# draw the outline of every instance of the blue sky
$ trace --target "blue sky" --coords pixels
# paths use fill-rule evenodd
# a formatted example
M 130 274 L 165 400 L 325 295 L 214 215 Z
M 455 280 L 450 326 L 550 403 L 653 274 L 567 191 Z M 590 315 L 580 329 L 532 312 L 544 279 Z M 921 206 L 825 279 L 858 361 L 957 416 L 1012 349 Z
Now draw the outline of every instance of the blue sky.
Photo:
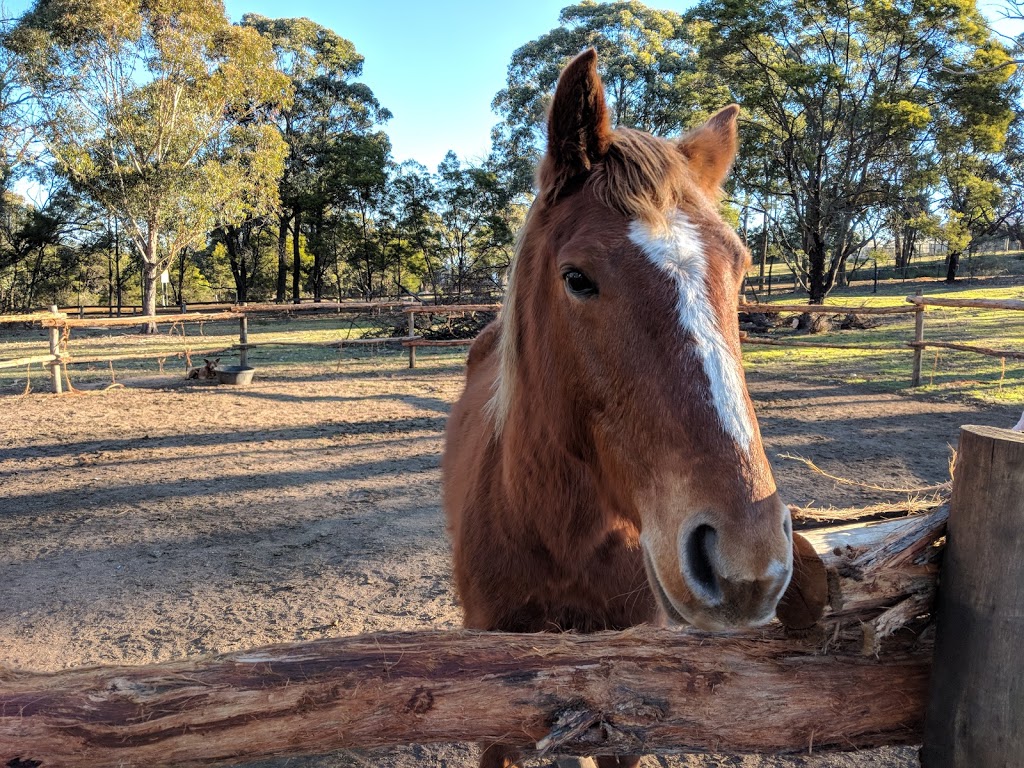
M 494 3 L 471 0 L 293 0 L 285 4 L 278 0 L 225 0 L 229 19 L 238 22 L 247 11 L 270 17 L 307 17 L 351 40 L 366 60 L 362 79 L 395 116 L 385 127 L 392 141 L 395 160 L 415 159 L 433 170 L 450 148 L 464 159 L 482 158 L 488 152 L 490 128 L 499 120 L 489 107 L 494 96 L 504 84 L 512 51 L 557 26 L 559 11 L 574 0 L 522 0 Z M 647 0 L 650 6 L 681 12 L 692 5 L 695 0 Z M 1000 0 L 983 0 L 979 4 L 991 19 L 999 17 Z M 6 7 L 16 15 L 30 6 L 32 0 L 7 0 Z M 997 24 L 1003 32 L 1020 33 L 1021 24 Z
M 482 158 L 488 152 L 490 129 L 499 120 L 489 107 L 494 96 L 503 85 L 513 50 L 556 27 L 560 10 L 572 0 L 517 0 L 513 2 L 482 2 L 478 0 L 343 0 L 336 2 L 293 0 L 287 4 L 270 0 L 226 0 L 229 19 L 237 22 L 247 11 L 270 17 L 307 17 L 351 40 L 365 59 L 363 80 L 395 117 L 386 125 L 396 160 L 415 159 L 433 170 L 450 148 L 464 159 Z M 680 10 L 691 4 L 682 0 L 649 3 L 653 6 Z

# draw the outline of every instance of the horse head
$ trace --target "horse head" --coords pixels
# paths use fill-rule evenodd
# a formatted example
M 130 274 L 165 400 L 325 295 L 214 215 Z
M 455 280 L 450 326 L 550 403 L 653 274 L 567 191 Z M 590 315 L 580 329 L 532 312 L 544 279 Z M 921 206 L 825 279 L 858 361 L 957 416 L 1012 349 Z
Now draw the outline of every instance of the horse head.
M 736 301 L 750 254 L 719 212 L 721 187 L 737 151 L 737 105 L 727 107 L 681 139 L 667 140 L 634 130 L 612 127 L 592 49 L 576 58 L 561 75 L 549 114 L 547 151 L 538 173 L 539 192 L 521 237 L 505 303 L 500 368 L 490 408 L 498 429 L 520 430 L 531 419 L 550 441 L 560 440 L 573 461 L 582 465 L 596 497 L 639 531 L 638 543 L 657 604 L 668 618 L 709 629 L 758 625 L 771 619 L 793 571 L 790 511 L 780 499 L 763 446 L 742 368 Z

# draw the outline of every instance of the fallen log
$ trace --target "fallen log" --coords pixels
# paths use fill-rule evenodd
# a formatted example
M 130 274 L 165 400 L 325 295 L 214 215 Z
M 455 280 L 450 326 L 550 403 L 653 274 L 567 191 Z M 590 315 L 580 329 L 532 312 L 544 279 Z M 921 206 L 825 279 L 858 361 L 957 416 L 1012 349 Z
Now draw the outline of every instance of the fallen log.
M 920 629 L 907 626 L 865 652 L 863 627 L 912 599 L 917 606 L 907 621 L 920 621 L 934 588 L 934 556 L 945 518 L 942 513 L 867 526 L 849 526 L 812 536 L 829 570 L 829 608 L 819 626 L 794 638 L 778 625 L 730 636 L 646 627 L 618 633 L 517 635 L 442 631 L 392 633 L 285 645 L 141 667 L 96 667 L 49 674 L 0 672 L 0 766 L 133 766 L 226 764 L 268 757 L 324 753 L 336 749 L 445 741 L 502 741 L 538 753 L 790 752 L 919 742 L 932 651 Z

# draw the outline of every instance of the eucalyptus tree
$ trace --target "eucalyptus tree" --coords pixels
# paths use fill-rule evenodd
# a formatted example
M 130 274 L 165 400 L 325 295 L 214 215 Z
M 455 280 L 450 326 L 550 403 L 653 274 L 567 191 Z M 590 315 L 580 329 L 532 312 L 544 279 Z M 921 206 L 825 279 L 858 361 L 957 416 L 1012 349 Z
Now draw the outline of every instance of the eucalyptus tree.
M 613 125 L 638 128 L 657 135 L 673 135 L 702 122 L 711 112 L 727 103 L 728 90 L 702 67 L 695 46 L 695 23 L 672 11 L 654 10 L 635 0 L 606 3 L 588 1 L 563 8 L 557 27 L 514 51 L 508 70 L 507 85 L 496 96 L 492 106 L 504 119 L 494 130 L 494 139 L 518 192 L 531 189 L 533 169 L 543 146 L 546 112 L 560 72 L 569 61 L 587 47 L 595 47 L 600 53 L 599 67 L 606 89 Z
M 457 298 L 468 290 L 479 288 L 495 289 L 501 287 L 501 280 L 511 259 L 515 233 L 521 223 L 523 212 L 512 189 L 502 179 L 493 163 L 474 165 L 463 164 L 453 152 L 449 152 L 438 167 L 435 179 L 434 207 L 437 217 L 438 250 L 449 291 Z
M 58 170 L 121 222 L 123 231 L 142 260 L 144 313 L 154 313 L 160 272 L 183 250 L 203 246 L 219 215 L 245 182 L 240 166 L 261 162 L 261 157 L 244 152 L 227 160 L 219 151 L 226 133 L 263 132 L 257 116 L 290 100 L 289 81 L 275 69 L 271 47 L 253 30 L 230 25 L 218 0 L 115 0 L 99 3 L 84 0 L 37 0 L 6 40 L 22 60 L 24 80 L 33 93 L 41 132 Z M 256 141 L 251 146 L 267 149 L 266 141 Z
M 995 43 L 977 48 L 972 57 L 962 65 L 942 73 L 945 87 L 951 94 L 936 112 L 935 168 L 939 178 L 936 192 L 940 234 L 950 244 L 946 261 L 948 283 L 955 281 L 963 253 L 972 251 L 977 240 L 990 235 L 1003 228 L 1008 220 L 1021 215 L 1016 192 L 1019 186 L 1022 109 L 1022 80 L 1008 50 Z
M 765 200 L 778 200 L 797 224 L 798 237 L 789 253 L 813 304 L 822 301 L 832 288 L 846 259 L 873 237 L 877 210 L 891 202 L 886 196 L 902 193 L 888 181 L 918 154 L 934 151 L 939 133 L 938 114 L 998 115 L 1007 109 L 1005 96 L 996 89 L 978 88 L 982 73 L 971 62 L 987 60 L 996 79 L 1009 77 L 1006 52 L 990 34 L 972 0 L 899 0 L 866 4 L 825 0 L 706 0 L 691 11 L 691 18 L 701 20 L 703 66 L 721 78 L 747 113 L 736 183 Z M 983 92 L 996 100 L 987 106 L 972 104 L 972 97 Z
M 292 105 L 279 114 L 278 126 L 290 149 L 281 186 L 282 209 L 279 222 L 277 300 L 284 301 L 287 293 L 287 237 L 290 229 L 292 236 L 292 300 L 298 302 L 302 285 L 299 241 L 304 217 L 312 219 L 315 227 L 321 227 L 328 207 L 342 203 L 335 195 L 344 196 L 351 191 L 345 179 L 337 176 L 339 156 L 358 154 L 366 149 L 364 141 L 377 125 L 390 119 L 391 113 L 381 106 L 370 88 L 356 79 L 361 75 L 364 60 L 351 42 L 331 30 L 306 18 L 286 18 L 272 19 L 255 14 L 245 14 L 242 25 L 256 30 L 273 45 L 277 67 L 290 79 L 295 95 Z M 330 240 L 321 233 L 310 240 L 317 249 L 313 286 L 321 286 L 325 257 L 322 246 Z M 363 152 L 364 160 L 371 154 Z M 346 142 L 356 145 L 346 148 Z

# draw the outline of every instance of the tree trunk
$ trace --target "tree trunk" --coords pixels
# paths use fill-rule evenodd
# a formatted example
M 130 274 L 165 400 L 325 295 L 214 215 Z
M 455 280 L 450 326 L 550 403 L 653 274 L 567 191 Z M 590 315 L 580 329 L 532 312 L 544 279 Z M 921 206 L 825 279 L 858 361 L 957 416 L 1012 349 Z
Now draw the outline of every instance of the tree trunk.
M 823 303 L 831 287 L 827 279 L 828 272 L 825 267 L 827 254 L 825 243 L 816 237 L 810 237 L 805 243 L 805 251 L 808 262 L 807 284 L 810 304 L 819 304 Z
M 317 208 L 313 228 L 313 253 L 314 259 L 312 279 L 313 297 L 315 302 L 321 302 L 323 291 L 323 275 L 325 270 L 322 238 L 323 232 L 323 206 Z
M 952 251 L 948 254 L 946 262 L 947 272 L 945 282 L 951 284 L 955 282 L 960 261 L 961 255 L 961 251 Z
M 159 287 L 160 271 L 158 263 L 145 259 L 142 265 L 142 287 L 143 291 L 142 312 L 143 316 L 155 316 L 157 295 Z M 155 334 L 157 330 L 155 322 L 145 322 L 140 327 L 139 332 L 145 334 Z
M 276 286 L 276 303 L 284 303 L 286 299 L 286 287 L 288 270 L 287 257 L 287 240 L 290 217 L 286 215 L 282 214 L 280 218 L 277 247 L 278 255 L 278 264 Z
M 297 304 L 301 303 L 301 295 L 300 291 L 301 283 L 301 253 L 300 248 L 301 226 L 301 210 L 296 208 L 294 212 L 293 241 L 293 260 L 292 283 L 292 299 L 293 303 Z
M 222 229 L 225 247 L 228 254 L 229 262 L 236 289 L 236 302 L 242 303 L 247 301 L 248 276 L 245 261 L 245 252 L 239 241 L 240 237 L 239 228 L 231 226 Z

